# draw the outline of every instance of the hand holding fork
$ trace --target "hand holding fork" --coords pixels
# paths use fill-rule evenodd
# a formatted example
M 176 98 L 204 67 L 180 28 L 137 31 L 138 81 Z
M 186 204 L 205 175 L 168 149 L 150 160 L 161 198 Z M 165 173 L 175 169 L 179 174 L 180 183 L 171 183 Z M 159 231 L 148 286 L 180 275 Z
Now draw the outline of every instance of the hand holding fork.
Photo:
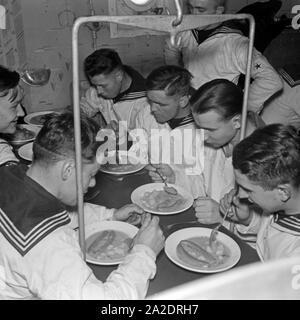
M 213 229 L 212 229 L 209 239 L 209 245 L 211 246 L 214 241 L 216 240 L 216 236 L 218 232 L 218 230 L 223 224 L 228 214 L 231 210 L 231 207 L 229 207 L 226 211 L 221 222 Z

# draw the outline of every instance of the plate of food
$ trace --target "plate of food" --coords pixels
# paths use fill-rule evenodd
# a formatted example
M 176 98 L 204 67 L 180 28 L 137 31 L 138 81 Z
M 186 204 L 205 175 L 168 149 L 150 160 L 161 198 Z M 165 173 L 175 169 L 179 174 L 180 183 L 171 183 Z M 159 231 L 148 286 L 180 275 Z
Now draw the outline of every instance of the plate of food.
M 146 165 L 145 163 L 141 163 L 140 159 L 133 153 L 127 152 L 129 151 L 112 151 L 114 152 L 109 152 L 107 156 L 105 157 L 106 163 L 101 165 L 100 167 L 100 171 L 114 175 L 124 175 L 134 173 L 139 171 L 145 167 Z
M 165 253 L 172 262 L 181 267 L 188 270 L 201 273 L 215 273 L 227 270 L 236 265 L 240 259 L 241 255 L 241 251 L 239 245 L 230 237 L 222 232 L 218 232 L 216 239 L 210 247 L 209 242 L 209 237 L 212 230 L 213 229 L 200 227 L 193 227 L 189 228 L 184 228 L 173 233 L 166 239 L 165 246 Z
M 100 265 L 116 265 L 121 263 L 131 248 L 132 240 L 138 231 L 138 228 L 128 223 L 119 221 L 103 221 L 86 227 L 85 233 L 86 235 L 86 261 L 93 264 Z
M 136 189 L 132 192 L 131 197 L 132 202 L 138 205 L 148 212 L 160 215 L 167 215 L 179 213 L 186 210 L 192 206 L 193 202 L 193 197 L 187 191 L 180 187 L 176 185 L 172 184 L 168 184 L 169 189 L 177 191 L 175 192 L 170 192 L 166 188 L 164 183 L 150 183 L 141 186 Z
M 38 133 L 40 129 L 40 128 L 37 127 L 32 125 L 24 124 L 18 124 L 16 128 L 16 132 L 13 134 L 6 134 L 5 137 L 9 143 L 15 146 L 17 146 L 33 141 Z
M 43 126 L 44 123 L 47 118 L 47 116 L 53 113 L 58 113 L 54 111 L 40 111 L 42 112 L 37 112 L 31 113 L 27 115 L 24 117 L 24 121 L 29 124 L 39 126 Z
M 32 151 L 33 146 L 33 142 L 29 143 L 28 143 L 20 147 L 17 152 L 18 152 L 18 154 L 21 158 L 26 160 L 28 161 L 32 161 L 33 153 L 33 149 Z

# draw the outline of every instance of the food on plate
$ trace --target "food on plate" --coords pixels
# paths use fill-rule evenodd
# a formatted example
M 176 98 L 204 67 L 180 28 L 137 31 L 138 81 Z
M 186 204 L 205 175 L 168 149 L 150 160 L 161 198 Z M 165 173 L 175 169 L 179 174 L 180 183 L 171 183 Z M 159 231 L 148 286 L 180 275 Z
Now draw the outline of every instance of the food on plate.
M 131 246 L 132 239 L 130 238 L 123 232 L 115 230 L 106 230 L 97 233 L 93 235 L 87 239 L 87 253 L 93 258 L 104 262 L 108 262 L 121 259 L 126 256 L 126 255 L 130 249 L 130 244 Z
M 44 115 L 37 115 L 31 118 L 31 119 L 30 123 L 36 125 L 43 125 L 44 123 L 47 119 L 49 115 L 50 114 L 46 114 Z
M 177 195 L 178 194 L 177 190 L 173 187 L 168 186 L 164 186 L 164 190 L 168 193 L 170 194 Z
M 178 193 L 174 194 L 171 194 L 167 192 L 163 189 L 164 190 L 156 190 L 145 192 L 141 199 L 142 204 L 152 210 L 161 211 L 171 211 L 178 208 L 178 207 L 184 205 L 185 201 L 184 197 Z
M 25 128 L 21 127 L 18 126 L 16 131 L 15 133 L 11 135 L 7 135 L 8 142 L 9 141 L 13 142 L 16 141 L 25 141 L 30 140 L 35 138 L 36 134 L 36 133 L 32 131 Z
M 220 241 L 216 240 L 213 243 L 211 247 L 209 244 L 209 237 L 205 236 L 195 237 L 187 239 L 180 241 L 176 249 L 177 254 L 179 259 L 186 264 L 195 267 L 201 267 L 208 268 L 217 267 L 223 264 L 230 255 L 229 249 L 223 244 Z

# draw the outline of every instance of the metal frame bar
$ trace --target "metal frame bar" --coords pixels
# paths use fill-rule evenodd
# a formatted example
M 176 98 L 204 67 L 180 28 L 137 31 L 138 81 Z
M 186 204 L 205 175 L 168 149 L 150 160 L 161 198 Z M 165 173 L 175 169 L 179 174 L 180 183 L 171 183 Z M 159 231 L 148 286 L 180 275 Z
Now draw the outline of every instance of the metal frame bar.
M 4 29 L 2 30 L 6 29 L 6 10 L 4 6 L 2 5 L 0 5 L 0 29 Z
M 245 14 L 202 15 L 186 15 L 182 16 L 182 12 L 178 12 L 177 16 L 154 15 L 122 16 L 93 16 L 77 18 L 74 23 L 72 31 L 73 84 L 73 98 L 75 137 L 76 170 L 77 180 L 77 193 L 79 221 L 79 241 L 84 257 L 86 253 L 85 246 L 85 235 L 84 224 L 83 201 L 82 174 L 81 141 L 80 113 L 79 96 L 79 64 L 78 41 L 78 35 L 80 26 L 89 22 L 105 22 L 121 24 L 141 28 L 155 30 L 170 34 L 172 43 L 174 43 L 179 32 L 216 23 L 234 19 L 244 19 L 249 20 L 250 27 L 248 56 L 245 83 L 241 129 L 241 139 L 245 137 L 247 110 L 247 104 L 249 92 L 250 76 L 250 71 L 251 67 L 255 25 L 254 19 L 251 15 Z M 175 0 L 177 5 L 179 0 Z

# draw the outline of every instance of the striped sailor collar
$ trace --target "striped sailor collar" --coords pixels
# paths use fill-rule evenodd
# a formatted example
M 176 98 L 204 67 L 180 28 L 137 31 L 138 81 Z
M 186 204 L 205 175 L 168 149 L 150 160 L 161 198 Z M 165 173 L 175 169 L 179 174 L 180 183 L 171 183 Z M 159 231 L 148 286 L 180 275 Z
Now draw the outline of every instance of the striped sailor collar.
M 299 214 L 291 215 L 286 215 L 283 211 L 279 211 L 274 214 L 274 218 L 273 223 L 281 228 L 283 228 L 288 231 L 299 234 L 300 236 L 300 212 Z
M 186 116 L 182 118 L 175 118 L 168 121 L 168 124 L 172 130 L 179 127 L 192 123 L 194 123 L 194 119 L 191 113 Z
M 231 27 L 226 25 L 227 24 L 223 24 L 220 26 L 218 26 L 215 28 L 207 30 L 203 30 L 193 29 L 191 31 L 195 39 L 198 44 L 199 45 L 207 39 L 217 34 L 225 34 L 234 33 L 238 34 L 243 35 L 241 31 L 237 29 L 235 29 Z
M 123 92 L 122 92 L 114 98 L 113 97 L 113 102 L 116 103 L 120 101 L 129 100 L 133 100 L 138 99 L 144 97 L 146 97 L 146 93 L 145 80 L 141 74 L 131 67 L 129 66 L 124 66 L 124 69 L 127 74 L 131 77 L 132 81 L 128 89 Z
M 290 87 L 292 87 L 296 86 L 300 84 L 300 64 L 287 64 L 278 70 L 278 71 L 286 82 L 287 82 Z
M 0 172 L 1 176 L 0 195 L 0 231 L 10 244 L 23 256 L 31 250 L 36 245 L 49 234 L 56 229 L 71 222 L 69 216 L 64 205 L 60 202 L 37 183 L 26 175 L 27 166 L 22 165 L 18 165 L 10 167 L 2 167 Z

